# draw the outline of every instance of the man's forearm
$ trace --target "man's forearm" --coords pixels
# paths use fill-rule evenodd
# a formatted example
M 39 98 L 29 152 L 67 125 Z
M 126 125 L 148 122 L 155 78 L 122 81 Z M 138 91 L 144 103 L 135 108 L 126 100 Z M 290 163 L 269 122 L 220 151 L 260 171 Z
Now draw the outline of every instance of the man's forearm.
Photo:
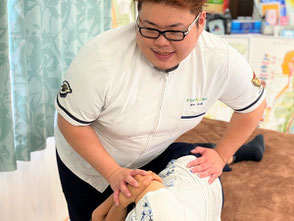
M 58 126 L 63 135 L 67 141 L 77 153 L 81 156 L 106 179 L 111 176 L 112 173 L 120 167 L 104 148 L 94 130 L 91 126 L 81 127 L 73 126 L 66 121 L 62 116 L 58 115 Z
M 264 100 L 263 103 L 256 109 L 252 112 L 244 114 L 237 113 L 233 113 L 232 117 L 225 133 L 223 137 L 217 144 L 215 149 L 220 155 L 224 162 L 227 162 L 229 159 L 248 138 L 254 130 L 262 117 L 264 110 L 266 106 L 266 102 Z

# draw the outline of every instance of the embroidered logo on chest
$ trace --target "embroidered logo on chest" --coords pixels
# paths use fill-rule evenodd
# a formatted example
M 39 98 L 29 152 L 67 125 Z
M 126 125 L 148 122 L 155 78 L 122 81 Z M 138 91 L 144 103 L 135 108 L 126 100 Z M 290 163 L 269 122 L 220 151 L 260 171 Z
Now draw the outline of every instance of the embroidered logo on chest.
M 201 97 L 197 98 L 187 98 L 186 101 L 185 107 L 187 108 L 191 108 L 201 106 L 203 106 L 208 99 L 208 97 Z

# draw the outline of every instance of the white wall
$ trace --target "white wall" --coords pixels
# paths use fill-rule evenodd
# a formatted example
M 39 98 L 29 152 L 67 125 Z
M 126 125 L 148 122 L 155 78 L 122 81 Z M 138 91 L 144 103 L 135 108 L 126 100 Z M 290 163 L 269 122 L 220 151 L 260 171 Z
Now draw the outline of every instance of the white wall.
M 47 139 L 47 147 L 45 150 L 32 153 L 30 162 L 18 162 L 18 170 L 11 172 L 0 173 L 0 221 L 63 221 L 68 220 L 67 208 L 59 180 L 56 162 L 55 151 L 55 145 L 54 138 L 52 137 Z

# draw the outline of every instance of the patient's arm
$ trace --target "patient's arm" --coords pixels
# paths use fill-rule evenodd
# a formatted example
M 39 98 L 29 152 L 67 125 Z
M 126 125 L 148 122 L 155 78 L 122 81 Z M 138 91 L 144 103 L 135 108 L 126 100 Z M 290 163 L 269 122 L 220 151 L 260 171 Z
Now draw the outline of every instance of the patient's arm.
M 126 197 L 122 194 L 119 195 L 119 199 L 120 203 L 121 204 L 126 207 L 130 204 L 136 201 L 136 200 L 141 193 L 147 189 L 147 188 L 153 180 L 158 180 L 156 181 L 162 182 L 162 180 L 159 176 L 154 173 L 150 171 L 148 171 L 146 176 L 137 175 L 134 177 L 138 183 L 139 185 L 138 187 L 134 187 L 129 185 L 128 187 L 132 195 L 128 198 Z
M 114 205 L 113 196 L 113 194 L 111 194 L 106 200 L 93 211 L 92 216 L 92 221 L 112 221 L 116 220 L 117 221 L 121 221 L 125 220 L 127 209 L 128 208 L 124 207 L 120 204 L 117 206 Z
M 127 206 L 131 203 L 135 202 L 138 197 L 141 193 L 145 191 L 145 190 L 153 180 L 158 180 L 156 181 L 162 182 L 161 178 L 155 174 L 151 172 L 148 172 L 146 176 L 137 175 L 134 177 L 139 184 L 139 187 L 133 187 L 129 185 L 128 187 L 132 195 L 130 198 L 126 198 L 123 194 L 120 193 L 119 198 L 120 203 L 118 206 L 114 205 L 113 197 L 112 195 L 107 198 L 104 202 L 93 211 L 92 216 L 92 220 L 95 221 L 122 221 L 125 219 L 127 210 Z

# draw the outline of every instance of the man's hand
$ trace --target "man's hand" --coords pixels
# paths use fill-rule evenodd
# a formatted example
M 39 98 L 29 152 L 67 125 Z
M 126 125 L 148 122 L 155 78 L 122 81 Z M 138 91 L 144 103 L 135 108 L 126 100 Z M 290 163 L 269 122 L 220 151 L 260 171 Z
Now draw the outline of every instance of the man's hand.
M 148 187 L 153 180 L 158 180 L 156 181 L 162 182 L 162 180 L 159 176 L 155 174 L 150 171 L 149 170 L 145 176 L 138 175 L 134 176 L 135 180 L 137 181 L 139 185 L 138 187 L 134 187 L 129 185 L 127 185 L 128 188 L 131 193 L 131 197 L 127 198 L 124 195 L 120 194 L 119 195 L 120 206 L 121 206 L 124 208 L 128 206 L 130 204 L 136 201 L 137 197 Z
M 198 153 L 202 155 L 202 156 L 188 163 L 187 167 L 192 169 L 190 169 L 192 173 L 198 173 L 199 178 L 202 178 L 210 176 L 209 181 L 208 179 L 209 184 L 212 184 L 216 178 L 218 178 L 222 173 L 223 168 L 225 165 L 225 163 L 219 154 L 213 149 L 205 148 L 201 147 L 197 147 L 191 151 L 194 154 Z
M 122 193 L 126 198 L 131 197 L 131 194 L 127 186 L 127 184 L 134 187 L 138 187 L 138 183 L 134 178 L 134 176 L 139 175 L 145 176 L 147 173 L 146 171 L 137 169 L 138 170 L 134 170 L 120 167 L 121 168 L 116 169 L 107 179 L 110 185 L 114 192 L 114 203 L 119 206 L 119 193 L 122 192 Z

